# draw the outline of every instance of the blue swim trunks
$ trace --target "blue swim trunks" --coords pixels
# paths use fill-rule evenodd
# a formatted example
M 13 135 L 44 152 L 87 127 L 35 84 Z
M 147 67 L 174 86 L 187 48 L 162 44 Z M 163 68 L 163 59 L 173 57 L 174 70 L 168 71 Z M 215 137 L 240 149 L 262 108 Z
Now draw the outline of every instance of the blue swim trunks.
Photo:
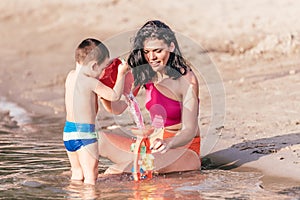
M 64 144 L 67 150 L 71 152 L 74 152 L 80 149 L 81 147 L 97 142 L 97 135 L 95 131 L 95 125 L 93 124 L 77 123 L 66 121 L 63 136 Z

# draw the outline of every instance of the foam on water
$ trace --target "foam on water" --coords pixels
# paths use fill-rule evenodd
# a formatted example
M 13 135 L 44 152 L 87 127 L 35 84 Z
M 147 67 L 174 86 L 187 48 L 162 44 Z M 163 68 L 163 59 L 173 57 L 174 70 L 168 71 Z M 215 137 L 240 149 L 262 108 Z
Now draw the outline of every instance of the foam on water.
M 7 101 L 4 97 L 1 97 L 0 100 L 0 111 L 5 112 L 7 112 L 8 111 L 13 120 L 15 120 L 18 124 L 19 125 L 23 125 L 31 122 L 32 120 L 28 112 L 23 108 L 17 104 L 16 103 Z

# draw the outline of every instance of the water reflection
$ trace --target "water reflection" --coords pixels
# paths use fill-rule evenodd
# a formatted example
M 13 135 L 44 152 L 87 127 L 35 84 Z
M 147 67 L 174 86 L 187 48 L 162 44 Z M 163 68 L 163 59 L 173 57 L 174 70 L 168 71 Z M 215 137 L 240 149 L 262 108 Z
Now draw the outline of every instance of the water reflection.
M 66 195 L 65 198 L 71 200 L 75 200 L 82 199 L 84 200 L 97 199 L 98 195 L 97 195 L 95 186 L 84 184 L 80 181 L 70 181 L 70 184 L 66 187 L 63 189 L 66 191 Z
M 177 173 L 158 176 L 154 176 L 153 180 L 137 182 L 133 182 L 129 174 L 111 176 L 100 175 L 99 179 L 94 187 L 82 184 L 81 182 L 71 182 L 69 170 L 70 166 L 62 141 L 62 135 L 63 121 L 60 119 L 51 119 L 37 118 L 34 125 L 36 132 L 25 132 L 20 129 L 11 129 L 10 131 L 0 130 L 0 199 L 115 199 L 159 199 L 163 200 L 176 199 L 283 199 L 288 199 L 297 195 L 293 190 L 285 190 L 281 188 L 281 193 L 275 193 L 264 190 L 261 186 L 261 174 L 252 172 L 236 172 L 220 170 L 204 170 L 200 172 Z M 110 162 L 104 159 L 100 161 L 99 172 L 102 173 L 109 166 Z

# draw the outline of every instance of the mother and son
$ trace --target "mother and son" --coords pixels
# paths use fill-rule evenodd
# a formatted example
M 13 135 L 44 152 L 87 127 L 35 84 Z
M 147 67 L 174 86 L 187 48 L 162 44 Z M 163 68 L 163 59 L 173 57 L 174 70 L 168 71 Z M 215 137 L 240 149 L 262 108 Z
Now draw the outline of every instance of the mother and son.
M 128 107 L 126 99 L 121 98 L 123 93 L 128 92 L 126 88 L 131 87 L 135 94 L 145 89 L 145 106 L 149 112 L 152 123 L 158 118 L 163 119 L 163 136 L 153 136 L 151 146 L 153 151 L 155 171 L 162 173 L 196 170 L 201 169 L 200 152 L 200 132 L 198 123 L 199 111 L 199 88 L 198 81 L 189 64 L 182 56 L 175 34 L 164 22 L 154 20 L 148 22 L 139 29 L 134 38 L 133 45 L 126 62 L 119 65 L 117 79 L 113 88 L 108 87 L 98 79 L 102 72 L 109 63 L 109 52 L 105 45 L 96 39 L 89 38 L 81 42 L 75 51 L 76 69 L 69 72 L 65 85 L 66 124 L 64 128 L 63 139 L 71 166 L 71 180 L 79 180 L 89 184 L 95 184 L 98 176 L 98 161 L 99 155 L 110 159 L 114 164 L 106 170 L 106 174 L 130 172 L 133 160 L 133 156 L 130 147 L 132 139 L 128 137 L 110 133 L 95 133 L 95 121 L 97 113 L 97 103 L 99 98 L 106 110 L 114 114 L 121 114 Z M 126 78 L 127 73 L 132 73 L 134 80 L 129 82 Z

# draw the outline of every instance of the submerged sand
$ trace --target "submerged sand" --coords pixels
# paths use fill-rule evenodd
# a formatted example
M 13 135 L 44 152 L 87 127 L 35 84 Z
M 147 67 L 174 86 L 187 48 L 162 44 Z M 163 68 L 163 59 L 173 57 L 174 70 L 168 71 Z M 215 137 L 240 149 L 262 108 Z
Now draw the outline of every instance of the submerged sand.
M 33 116 L 45 115 L 54 116 L 63 120 L 64 116 L 64 82 L 67 72 L 74 67 L 74 50 L 79 42 L 87 37 L 94 37 L 107 42 L 113 36 L 124 34 L 128 31 L 134 31 L 150 19 L 159 19 L 167 23 L 178 33 L 182 34 L 203 49 L 203 52 L 195 51 L 187 45 L 182 45 L 182 50 L 191 61 L 196 61 L 199 56 L 204 54 L 218 71 L 225 89 L 225 120 L 223 125 L 216 127 L 220 137 L 215 147 L 205 158 L 206 164 L 222 166 L 226 168 L 233 168 L 237 166 L 255 168 L 261 171 L 267 176 L 276 176 L 289 178 L 300 181 L 300 59 L 300 28 L 299 13 L 300 1 L 244 1 L 240 0 L 218 1 L 157 1 L 128 1 L 122 0 L 106 1 L 35 1 L 7 0 L 0 2 L 1 13 L 0 52 L 0 84 L 1 98 L 17 103 Z M 204 78 L 201 82 L 201 114 L 200 121 L 203 137 L 205 137 L 213 114 L 211 110 L 211 97 Z M 0 130 L 18 127 L 5 110 L 10 110 L 4 106 L 0 112 Z M 114 123 L 112 118 L 102 116 L 108 126 Z

